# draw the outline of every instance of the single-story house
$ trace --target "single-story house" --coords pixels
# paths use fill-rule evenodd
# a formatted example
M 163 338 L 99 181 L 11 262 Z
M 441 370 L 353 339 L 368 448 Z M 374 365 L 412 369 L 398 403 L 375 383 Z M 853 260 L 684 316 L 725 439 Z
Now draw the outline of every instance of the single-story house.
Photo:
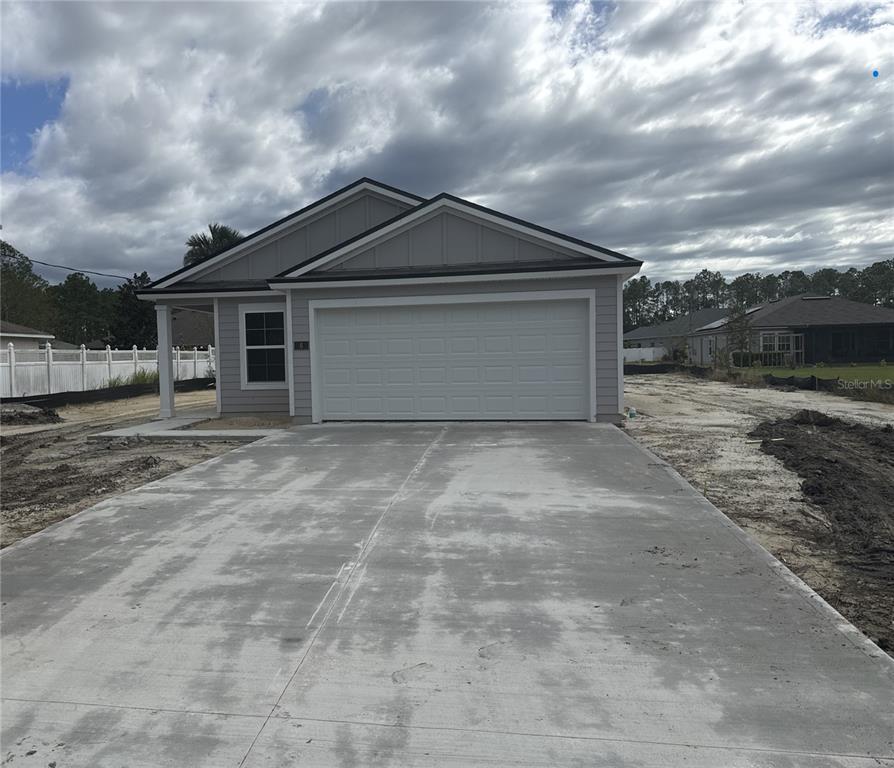
M 765 366 L 796 366 L 823 363 L 877 362 L 881 360 L 894 361 L 894 309 L 823 295 L 804 294 L 770 302 L 748 309 L 745 315 L 751 346 L 750 352 Z M 722 356 L 734 351 L 729 332 L 729 317 L 724 317 L 697 330 L 689 336 L 690 359 L 696 364 L 711 365 Z
M 625 348 L 650 349 L 659 349 L 663 350 L 662 354 L 670 354 L 677 349 L 682 349 L 686 346 L 688 336 L 694 331 L 707 324 L 725 317 L 729 311 L 723 308 L 704 308 L 659 324 L 639 327 L 625 333 L 623 339 Z
M 13 343 L 16 350 L 37 350 L 45 348 L 47 343 L 53 341 L 55 335 L 4 320 L 0 320 L 0 344 L 5 349 L 9 343 Z
M 641 261 L 442 192 L 429 200 L 365 177 L 249 235 L 224 252 L 163 277 L 140 294 L 156 304 L 160 348 L 171 346 L 171 312 L 179 306 L 213 311 L 217 364 L 217 406 L 220 413 L 277 412 L 317 422 L 339 420 L 592 420 L 617 422 L 622 411 L 622 283 L 640 269 Z M 166 355 L 160 360 L 161 416 L 173 414 L 173 382 Z

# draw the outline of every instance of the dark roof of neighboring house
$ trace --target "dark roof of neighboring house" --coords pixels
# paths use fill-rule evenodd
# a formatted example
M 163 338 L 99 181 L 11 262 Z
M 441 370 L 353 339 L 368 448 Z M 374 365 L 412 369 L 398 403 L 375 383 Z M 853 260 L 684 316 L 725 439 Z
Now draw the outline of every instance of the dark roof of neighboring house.
M 887 308 L 849 300 L 842 297 L 834 297 L 811 294 L 803 294 L 766 303 L 748 310 L 749 325 L 753 328 L 797 328 L 829 326 L 894 325 L 894 309 Z M 726 323 L 721 322 L 699 329 L 703 333 L 721 329 Z
M 206 347 L 214 344 L 214 323 L 213 314 L 182 308 L 176 308 L 172 314 L 172 327 L 173 345 L 186 348 L 197 347 Z
M 684 337 L 705 325 L 726 317 L 728 310 L 724 308 L 706 308 L 681 316 L 660 324 L 637 328 L 624 334 L 624 341 L 633 341 L 641 339 L 664 338 L 675 338 Z
M 33 336 L 50 339 L 54 338 L 53 334 L 48 333 L 15 323 L 7 321 L 0 320 L 0 332 L 4 335 Z

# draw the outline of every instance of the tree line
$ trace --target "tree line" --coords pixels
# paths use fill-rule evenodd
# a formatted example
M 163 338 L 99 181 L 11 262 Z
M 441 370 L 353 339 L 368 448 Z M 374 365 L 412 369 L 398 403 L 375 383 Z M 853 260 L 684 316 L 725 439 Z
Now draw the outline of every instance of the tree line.
M 52 284 L 34 272 L 32 261 L 8 242 L 0 240 L 0 319 L 53 334 L 58 340 L 74 344 L 105 345 L 121 348 L 134 346 L 152 348 L 157 345 L 157 328 L 153 303 L 139 300 L 136 294 L 152 282 L 147 271 L 133 275 L 116 288 L 100 288 L 86 275 L 80 272 L 71 273 L 59 284 Z M 210 223 L 208 233 L 201 232 L 191 235 L 186 242 L 187 248 L 183 258 L 184 266 L 191 266 L 232 246 L 243 237 L 239 231 L 226 225 Z
M 58 340 L 76 344 L 98 344 L 124 348 L 135 346 L 154 348 L 156 344 L 156 322 L 153 304 L 138 299 L 136 292 L 150 284 L 151 280 L 147 272 L 135 274 L 116 288 L 100 288 L 85 274 L 77 272 L 68 275 L 61 283 L 53 285 L 34 272 L 32 261 L 7 242 L 0 240 L 0 319 L 53 334 Z
M 638 327 L 655 325 L 698 310 L 708 308 L 745 308 L 791 296 L 808 293 L 836 296 L 874 305 L 894 308 L 894 259 L 877 262 L 863 269 L 851 268 L 843 272 L 828 267 L 809 274 L 802 271 L 784 271 L 777 274 L 744 273 L 729 281 L 718 271 L 703 270 L 689 280 L 652 281 L 645 275 L 629 280 L 624 287 L 624 332 Z
M 34 272 L 32 262 L 8 242 L 0 240 L 0 318 L 51 333 L 57 338 L 77 345 L 95 342 L 125 348 L 133 345 L 151 347 L 156 345 L 156 323 L 153 305 L 138 299 L 136 292 L 148 286 L 152 281 L 146 271 L 132 276 L 116 288 L 100 288 L 84 273 L 74 272 L 54 286 Z M 842 296 L 855 301 L 894 308 L 894 259 L 877 262 L 863 269 L 850 268 L 844 272 L 826 267 L 810 274 L 800 271 L 784 271 L 777 274 L 744 273 L 729 281 L 720 272 L 704 269 L 689 280 L 652 281 L 645 275 L 629 280 L 624 286 L 624 330 L 661 323 L 700 309 L 716 307 L 736 309 L 805 293 Z M 188 239 L 183 265 L 189 266 L 212 256 L 238 242 L 242 237 L 238 230 L 212 222 L 208 234 L 196 233 Z

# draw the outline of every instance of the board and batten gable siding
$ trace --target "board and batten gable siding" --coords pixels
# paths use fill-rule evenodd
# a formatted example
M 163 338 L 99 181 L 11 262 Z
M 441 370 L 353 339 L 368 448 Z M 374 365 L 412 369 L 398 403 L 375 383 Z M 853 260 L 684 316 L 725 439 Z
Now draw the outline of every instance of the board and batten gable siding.
M 590 277 L 522 280 L 509 282 L 493 280 L 479 283 L 453 283 L 398 286 L 339 288 L 304 291 L 297 289 L 292 291 L 292 333 L 294 341 L 310 341 L 309 301 L 319 299 L 371 298 L 488 293 L 506 293 L 541 292 L 555 290 L 589 289 L 595 291 L 595 386 L 599 421 L 617 421 L 620 408 L 619 400 L 618 339 L 618 278 L 614 275 Z M 312 417 L 310 350 L 294 350 L 293 356 L 295 416 Z
M 412 206 L 375 193 L 368 190 L 358 192 L 335 207 L 327 207 L 295 229 L 234 259 L 230 262 L 192 278 L 197 282 L 211 282 L 233 280 L 258 280 L 270 278 L 366 230 L 392 218 Z
M 362 252 L 345 257 L 320 268 L 319 272 L 328 271 L 453 266 L 484 263 L 493 264 L 562 261 L 571 258 L 581 259 L 581 254 L 544 245 L 505 228 L 451 212 L 434 214 L 388 236 Z
M 286 309 L 285 295 L 276 295 L 270 298 L 221 298 L 217 300 L 218 312 L 218 331 L 219 335 L 217 352 L 218 382 L 220 393 L 221 412 L 225 414 L 242 413 L 278 413 L 289 414 L 289 395 L 287 383 L 280 389 L 257 389 L 243 390 L 241 383 L 241 346 L 239 312 L 239 304 L 269 304 L 271 309 Z

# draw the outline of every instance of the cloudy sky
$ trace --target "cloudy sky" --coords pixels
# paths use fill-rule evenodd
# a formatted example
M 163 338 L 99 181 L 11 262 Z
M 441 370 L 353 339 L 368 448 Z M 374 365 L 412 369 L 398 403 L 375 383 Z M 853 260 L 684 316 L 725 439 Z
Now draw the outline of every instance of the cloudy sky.
M 35 259 L 119 274 L 147 269 L 155 278 L 179 266 L 187 236 L 215 219 L 249 232 L 365 174 L 425 196 L 447 191 L 643 259 L 651 278 L 686 277 L 704 266 L 731 274 L 754 270 L 861 266 L 894 254 L 894 4 L 754 2 L 525 4 L 417 3 L 272 5 L 259 3 L 2 3 L 2 237 Z M 44 270 L 55 281 L 65 273 Z

